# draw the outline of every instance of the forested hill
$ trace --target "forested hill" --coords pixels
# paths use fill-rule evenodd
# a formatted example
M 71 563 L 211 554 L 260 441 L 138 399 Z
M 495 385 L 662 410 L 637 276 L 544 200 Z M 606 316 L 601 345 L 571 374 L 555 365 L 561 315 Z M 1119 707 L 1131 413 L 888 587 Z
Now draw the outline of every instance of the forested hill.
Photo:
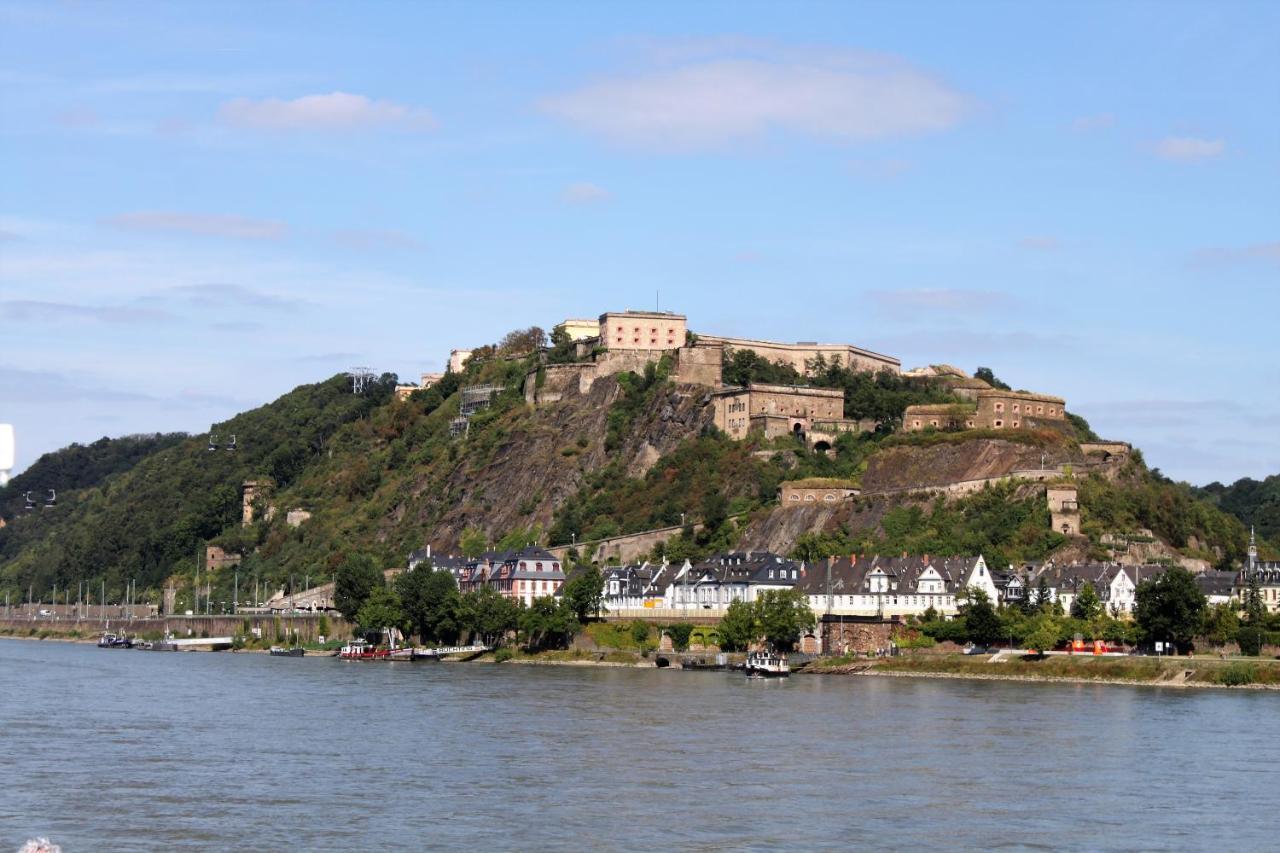
M 189 437 L 184 433 L 128 435 L 114 439 L 105 437 L 86 445 L 74 443 L 60 450 L 44 454 L 21 474 L 14 477 L 7 488 L 0 491 L 0 518 L 11 519 L 23 511 L 25 504 L 24 493 L 31 492 L 32 501 L 42 504 L 51 488 L 57 490 L 65 497 L 71 491 L 99 485 L 112 476 L 128 470 L 148 455 L 175 445 Z
M 1215 482 L 1196 490 L 1197 494 L 1239 519 L 1247 526 L 1255 526 L 1258 535 L 1267 539 L 1272 545 L 1280 547 L 1280 473 L 1259 481 L 1248 478 L 1243 478 L 1228 486 Z
M 240 517 L 241 482 L 269 476 L 286 487 L 310 460 L 317 457 L 338 428 L 373 411 L 390 400 L 395 378 L 386 376 L 362 396 L 352 395 L 347 378 L 336 376 L 324 383 L 302 386 L 271 404 L 243 413 L 213 428 L 220 438 L 235 434 L 237 450 L 208 450 L 208 437 L 164 436 L 151 440 L 151 451 L 135 462 L 131 452 L 139 449 L 139 443 L 129 439 L 91 445 L 97 452 L 86 454 L 74 447 L 44 457 L 2 492 L 8 525 L 0 531 L 0 585 L 24 596 L 28 583 L 39 589 L 76 584 L 81 579 L 102 577 L 121 588 L 129 578 L 136 578 L 141 586 L 156 586 L 185 559 L 189 565 L 204 542 L 233 527 Z M 22 514 L 22 484 L 35 488 L 57 487 L 58 506 Z
M 750 543 L 753 532 L 768 531 L 770 547 L 804 555 L 913 549 L 932 554 L 983 552 L 998 562 L 1045 558 L 1065 543 L 1049 526 L 1043 491 L 1016 486 L 956 500 L 906 494 L 852 504 L 848 513 L 791 530 L 776 522 L 790 511 L 777 506 L 780 481 L 828 476 L 858 482 L 939 471 L 936 459 L 968 460 L 1005 464 L 997 473 L 1037 463 L 1044 453 L 1065 464 L 1082 459 L 1078 441 L 1092 435 L 1078 416 L 1054 429 L 899 435 L 892 431 L 906 404 L 949 399 L 946 388 L 927 379 L 826 370 L 809 381 L 845 389 L 845 416 L 874 417 L 886 425 L 874 434 L 842 434 L 828 456 L 791 438 L 731 440 L 713 427 L 708 389 L 673 383 L 666 358 L 643 371 L 599 378 L 586 393 L 574 386 L 559 402 L 534 407 L 525 402 L 524 381 L 543 382 L 537 358 L 496 348 L 427 390 L 396 401 L 394 376 L 386 374 L 357 395 L 344 375 L 297 388 L 277 400 L 212 427 L 220 442 L 236 436 L 236 450 L 209 449 L 208 436 L 170 436 L 109 442 L 89 457 L 75 448 L 47 457 L 26 473 L 32 488 L 59 488 L 58 507 L 29 513 L 9 510 L 0 537 L 0 590 L 24 599 L 27 590 L 75 589 L 80 581 L 103 579 L 113 598 L 134 578 L 146 600 L 158 601 L 164 585 L 188 586 L 202 550 L 208 543 L 245 555 L 239 570 L 272 586 L 325 577 L 349 559 L 368 557 L 385 566 L 402 565 L 408 552 L 429 543 L 439 552 L 464 553 L 536 543 L 556 545 L 684 523 L 684 532 L 661 547 L 674 560 Z M 1225 566 L 1240 558 L 1248 535 L 1240 521 L 1147 469 L 1136 452 L 1122 478 L 1082 478 L 1085 533 L 1095 556 L 1106 532 L 1148 529 L 1182 553 Z M 498 386 L 489 408 L 471 417 L 464 436 L 452 435 L 464 383 Z M 733 381 L 796 378 L 762 375 L 777 366 L 748 363 L 739 353 L 725 367 Z M 258 483 L 254 522 L 241 526 L 242 484 Z M 232 572 L 214 572 L 215 598 L 230 591 Z M 285 523 L 293 508 L 312 514 L 300 526 Z M 22 497 L 13 486 L 0 495 L 9 508 Z

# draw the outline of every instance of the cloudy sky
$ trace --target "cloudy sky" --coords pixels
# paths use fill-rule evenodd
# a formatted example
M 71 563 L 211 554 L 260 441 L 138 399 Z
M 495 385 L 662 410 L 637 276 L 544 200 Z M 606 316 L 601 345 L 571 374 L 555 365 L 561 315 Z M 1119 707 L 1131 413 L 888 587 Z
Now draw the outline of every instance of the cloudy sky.
M 211 422 L 357 364 L 411 376 L 441 368 L 451 348 L 493 341 L 510 328 L 659 303 L 687 314 L 695 330 L 781 339 L 853 342 L 917 364 L 987 365 L 1015 386 L 1061 394 L 1105 436 L 1135 441 L 1165 473 L 1199 483 L 1280 472 L 1280 3 L 1250 3 L 537 3 L 46 3 L 0 4 L 0 420 L 17 425 L 19 467 L 65 443 L 146 430 L 206 431 Z

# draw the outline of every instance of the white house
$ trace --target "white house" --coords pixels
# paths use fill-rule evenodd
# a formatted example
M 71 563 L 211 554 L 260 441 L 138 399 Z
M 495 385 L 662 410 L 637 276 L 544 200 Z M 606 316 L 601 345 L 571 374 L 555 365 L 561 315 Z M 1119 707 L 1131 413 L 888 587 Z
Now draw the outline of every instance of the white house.
M 808 598 L 811 609 L 818 614 L 883 617 L 921 615 L 931 608 L 942 617 L 958 614 L 958 593 L 969 588 L 980 589 L 994 604 L 999 599 L 995 581 L 982 556 L 939 558 L 928 555 L 890 557 L 854 555 L 815 563 L 804 572 L 800 586 Z

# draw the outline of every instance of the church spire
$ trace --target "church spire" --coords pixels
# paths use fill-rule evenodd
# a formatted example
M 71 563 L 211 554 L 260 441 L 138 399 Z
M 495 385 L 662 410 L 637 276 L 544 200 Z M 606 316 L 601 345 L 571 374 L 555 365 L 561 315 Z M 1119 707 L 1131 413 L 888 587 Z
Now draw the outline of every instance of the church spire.
M 1248 547 L 1248 569 L 1252 573 L 1256 568 L 1258 552 L 1254 527 L 1251 526 L 1249 546 Z

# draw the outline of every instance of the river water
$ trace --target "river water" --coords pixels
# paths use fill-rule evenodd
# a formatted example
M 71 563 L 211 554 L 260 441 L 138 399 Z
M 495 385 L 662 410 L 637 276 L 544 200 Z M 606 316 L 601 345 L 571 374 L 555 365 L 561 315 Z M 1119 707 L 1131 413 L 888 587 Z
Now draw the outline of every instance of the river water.
M 1280 850 L 1280 693 L 798 675 L 785 682 L 753 682 L 733 674 L 575 667 L 351 663 L 329 658 L 284 659 L 252 654 L 148 653 L 51 642 L 0 641 L 0 853 L 42 834 L 71 851 L 158 850 L 605 849 L 1000 848 L 1131 850 L 1170 849 Z

